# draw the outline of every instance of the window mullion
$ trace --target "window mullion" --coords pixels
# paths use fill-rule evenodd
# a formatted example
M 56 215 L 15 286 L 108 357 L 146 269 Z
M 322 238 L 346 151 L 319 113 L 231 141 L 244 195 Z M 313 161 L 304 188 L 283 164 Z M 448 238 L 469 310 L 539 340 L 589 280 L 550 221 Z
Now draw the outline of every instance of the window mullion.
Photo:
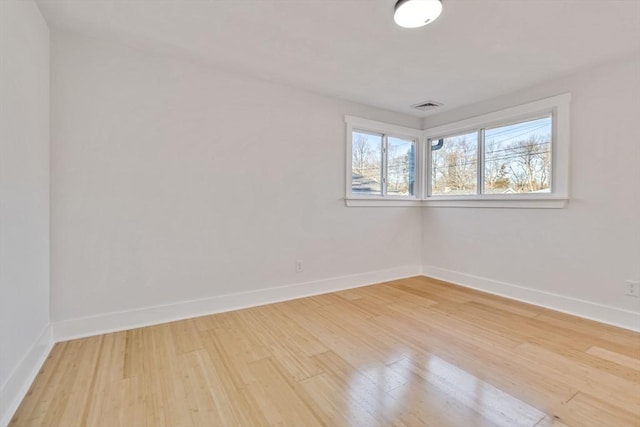
M 431 141 L 429 138 L 423 137 L 424 157 L 423 165 L 425 170 L 424 173 L 425 174 L 423 182 L 425 182 L 425 187 L 422 195 L 424 199 L 426 199 L 431 196 L 432 178 L 433 173 L 432 169 L 433 167 Z
M 477 194 L 480 195 L 484 194 L 484 182 L 485 168 L 484 155 L 485 131 L 483 127 L 478 130 L 478 138 L 477 167 Z
M 388 159 L 388 138 L 386 134 L 383 134 L 382 141 L 382 156 L 381 179 L 381 192 L 382 196 L 387 196 L 387 181 L 388 173 L 387 169 Z
M 428 183 L 427 174 L 429 169 L 427 157 L 427 144 L 425 136 L 421 136 L 417 141 L 418 156 L 416 156 L 415 163 L 417 172 L 416 177 L 416 185 L 418 185 L 418 191 L 415 196 L 420 199 L 425 199 L 427 194 Z

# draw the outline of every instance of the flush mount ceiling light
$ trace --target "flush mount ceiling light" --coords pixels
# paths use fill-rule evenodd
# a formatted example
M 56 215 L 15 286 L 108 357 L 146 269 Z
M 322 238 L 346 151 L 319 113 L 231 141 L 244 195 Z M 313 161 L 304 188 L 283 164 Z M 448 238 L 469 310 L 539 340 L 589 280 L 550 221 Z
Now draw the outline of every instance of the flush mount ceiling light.
M 433 21 L 441 14 L 442 8 L 442 4 L 441 0 L 398 0 L 394 9 L 394 19 L 397 25 L 406 28 L 415 28 L 423 26 Z

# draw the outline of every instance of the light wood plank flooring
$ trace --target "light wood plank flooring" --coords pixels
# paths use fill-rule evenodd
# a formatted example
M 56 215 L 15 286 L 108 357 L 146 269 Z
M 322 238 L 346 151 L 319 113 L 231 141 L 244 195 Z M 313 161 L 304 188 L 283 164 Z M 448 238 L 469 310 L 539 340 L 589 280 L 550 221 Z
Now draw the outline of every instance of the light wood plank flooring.
M 10 425 L 15 426 L 268 426 L 464 426 L 611 427 L 640 426 L 640 334 L 420 277 L 395 281 L 352 290 L 56 344 Z

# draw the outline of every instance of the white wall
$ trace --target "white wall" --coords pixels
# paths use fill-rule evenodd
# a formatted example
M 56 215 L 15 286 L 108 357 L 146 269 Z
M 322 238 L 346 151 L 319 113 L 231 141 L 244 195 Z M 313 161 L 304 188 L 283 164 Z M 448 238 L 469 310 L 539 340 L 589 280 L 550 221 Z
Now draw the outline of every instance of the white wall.
M 54 33 L 52 44 L 52 320 L 60 321 L 285 285 L 410 266 L 419 272 L 421 239 L 421 211 L 409 208 L 345 208 L 344 203 L 345 113 L 420 128 L 420 120 L 224 72 L 180 59 L 64 33 Z M 304 272 L 295 274 L 294 260 L 304 260 Z
M 560 210 L 438 208 L 423 210 L 423 259 L 426 274 L 433 274 L 468 284 L 477 284 L 490 290 L 501 290 L 516 297 L 528 294 L 522 290 L 501 285 L 497 281 L 625 310 L 640 312 L 640 299 L 624 296 L 624 279 L 640 280 L 640 54 L 630 58 L 550 82 L 504 97 L 425 119 L 423 126 L 430 127 L 537 99 L 567 92 L 572 92 L 571 121 L 571 198 L 567 208 Z M 598 316 L 596 306 L 589 308 L 584 306 L 581 314 L 609 321 L 606 310 Z
M 26 389 L 50 343 L 50 337 L 47 333 L 49 322 L 49 30 L 36 5 L 32 1 L 2 0 L 0 4 L 0 425 L 6 423 Z

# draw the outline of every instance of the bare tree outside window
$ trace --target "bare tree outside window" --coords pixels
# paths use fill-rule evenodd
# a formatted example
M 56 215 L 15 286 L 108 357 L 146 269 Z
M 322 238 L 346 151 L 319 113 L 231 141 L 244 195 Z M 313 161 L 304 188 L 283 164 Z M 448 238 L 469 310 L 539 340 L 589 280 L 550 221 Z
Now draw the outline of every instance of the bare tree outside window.
M 414 195 L 415 167 L 415 148 L 416 142 L 413 140 L 370 133 L 355 130 L 352 134 L 352 193 L 359 194 L 379 195 L 384 194 L 396 196 L 405 196 Z M 383 147 L 386 147 L 386 157 L 384 156 Z M 383 164 L 387 165 L 383 171 Z M 382 181 L 386 176 L 386 182 Z M 386 163 L 382 162 L 384 157 Z
M 352 192 L 362 194 L 381 194 L 382 184 L 382 135 L 378 135 L 359 132 L 353 132 L 352 137 Z
M 394 195 L 413 195 L 415 168 L 415 142 L 412 140 L 408 140 L 392 137 L 388 137 L 387 176 L 387 194 Z
M 449 137 L 443 139 L 443 143 L 441 148 L 432 151 L 432 185 L 431 194 L 435 196 L 442 195 L 468 195 L 477 193 L 477 161 L 478 143 L 477 132 L 462 135 Z
M 485 130 L 485 159 L 484 192 L 488 194 L 549 192 L 551 188 L 551 116 L 526 122 L 494 128 Z

